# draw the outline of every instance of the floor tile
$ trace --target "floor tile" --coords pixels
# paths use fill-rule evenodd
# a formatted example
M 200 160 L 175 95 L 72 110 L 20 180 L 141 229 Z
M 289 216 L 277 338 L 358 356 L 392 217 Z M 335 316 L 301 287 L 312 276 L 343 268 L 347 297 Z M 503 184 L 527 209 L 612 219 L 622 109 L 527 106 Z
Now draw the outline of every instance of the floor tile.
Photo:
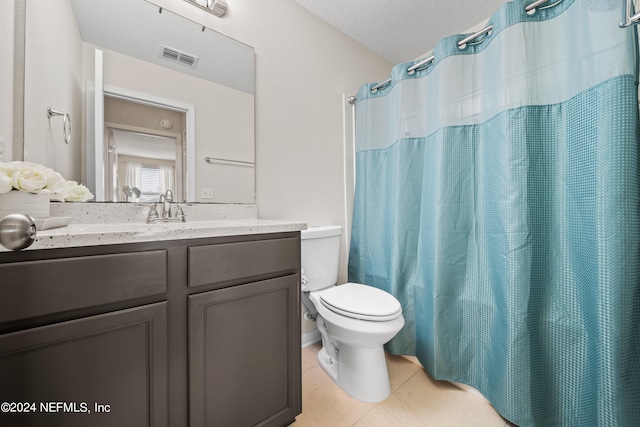
M 505 427 L 505 422 L 487 402 L 445 381 L 436 381 L 430 378 L 424 370 L 420 370 L 391 394 L 388 399 L 380 404 L 403 423 L 409 426 L 463 426 L 472 425 L 476 427 Z
M 302 373 L 309 369 L 317 365 L 317 352 L 313 351 L 314 350 L 308 347 L 302 348 Z
M 364 403 L 353 398 L 339 388 L 322 369 L 317 362 L 317 354 L 322 346 L 318 343 L 302 349 L 302 363 L 303 413 L 298 416 L 291 427 L 417 427 L 421 426 L 456 427 L 517 427 L 510 424 L 500 416 L 482 396 L 462 389 L 446 381 L 437 381 L 430 378 L 420 365 L 411 358 L 390 355 L 386 355 L 392 393 L 385 401 L 378 403 Z
M 377 405 L 353 425 L 353 427 L 408 427 L 401 422 L 395 417 L 387 411 L 380 405 Z
M 422 368 L 403 357 L 386 354 L 387 365 L 391 386 L 391 391 L 395 390 L 419 370 L 423 369 Z
M 336 385 L 320 366 L 315 366 L 303 372 L 302 382 L 303 386 L 302 407 L 303 412 L 297 417 L 293 427 L 317 426 L 322 427 L 349 427 L 353 425 L 373 408 L 375 404 L 361 402 L 351 397 Z

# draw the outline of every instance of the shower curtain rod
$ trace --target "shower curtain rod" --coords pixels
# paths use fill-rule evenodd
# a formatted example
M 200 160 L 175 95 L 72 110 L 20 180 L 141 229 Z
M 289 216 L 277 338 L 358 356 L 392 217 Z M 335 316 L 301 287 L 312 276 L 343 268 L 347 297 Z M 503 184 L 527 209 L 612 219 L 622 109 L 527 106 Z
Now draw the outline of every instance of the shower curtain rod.
M 493 26 L 489 25 L 481 30 L 469 36 L 458 41 L 458 47 L 461 49 L 465 49 L 467 44 L 477 44 L 482 42 L 489 34 L 493 30 Z M 549 8 L 559 4 L 563 0 L 558 0 L 552 4 L 541 7 L 540 6 L 548 2 L 550 0 L 538 0 L 524 7 L 525 13 L 530 14 L 534 13 L 538 8 L 543 9 Z M 415 64 L 407 69 L 407 73 L 411 74 L 417 70 L 426 68 L 432 64 L 435 59 L 435 55 L 431 55 L 431 56 Z M 377 90 L 387 86 L 393 81 L 391 77 L 373 86 L 370 90 L 372 92 L 376 92 Z M 632 0 L 627 0 L 627 7 L 630 15 L 630 4 Z M 640 21 L 640 13 L 631 18 Z M 473 43 L 471 42 L 482 36 L 485 36 Z M 352 103 L 350 98 L 348 102 Z M 356 100 L 354 96 L 354 103 Z
M 632 0 L 626 0 L 625 18 L 625 22 L 622 22 L 618 25 L 622 28 L 625 28 L 631 26 L 631 25 L 640 23 L 640 13 L 636 13 L 636 14 L 632 16 L 631 14 L 633 9 L 632 6 Z
M 493 25 L 489 25 L 481 30 L 457 42 L 458 48 L 463 49 L 471 42 L 479 37 L 484 36 L 486 37 L 493 29 Z M 431 55 L 431 56 L 415 64 L 407 69 L 407 73 L 411 74 L 419 69 L 423 69 L 429 66 L 435 59 L 435 55 Z M 370 90 L 374 92 L 383 87 L 384 87 L 392 82 L 392 78 L 388 78 L 382 82 L 372 87 Z M 483 38 L 472 44 L 480 43 L 480 42 L 485 39 Z

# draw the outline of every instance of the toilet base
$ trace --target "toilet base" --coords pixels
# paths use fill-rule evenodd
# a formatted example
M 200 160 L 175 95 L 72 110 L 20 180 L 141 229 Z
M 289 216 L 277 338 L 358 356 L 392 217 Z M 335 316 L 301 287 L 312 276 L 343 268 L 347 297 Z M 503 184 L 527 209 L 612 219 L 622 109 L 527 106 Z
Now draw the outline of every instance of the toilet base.
M 338 350 L 339 360 L 332 359 L 323 347 L 318 354 L 318 361 L 321 367 L 338 386 L 354 398 L 364 402 L 378 402 L 387 398 L 391 390 L 386 361 L 383 346 L 368 348 L 357 348 L 341 345 Z

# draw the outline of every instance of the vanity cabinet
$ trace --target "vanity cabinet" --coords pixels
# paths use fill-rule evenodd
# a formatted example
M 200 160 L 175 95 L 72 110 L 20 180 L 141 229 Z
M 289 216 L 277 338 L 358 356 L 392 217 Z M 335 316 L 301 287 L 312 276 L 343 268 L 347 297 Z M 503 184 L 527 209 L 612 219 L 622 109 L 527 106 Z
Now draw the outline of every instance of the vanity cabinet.
M 0 425 L 60 426 L 255 426 L 285 426 L 301 412 L 300 309 L 300 241 L 298 232 L 277 233 L 17 252 L 0 252 L 0 401 L 13 405 L 8 412 L 0 411 Z
M 55 250 L 0 254 L 0 385 L 0 425 L 111 426 L 115 425 L 168 426 L 167 408 L 167 303 L 164 297 L 167 291 L 167 251 L 162 249 L 104 254 L 94 248 L 81 250 Z
M 293 237 L 256 241 L 234 242 L 188 247 L 189 267 L 188 286 L 192 293 L 188 298 L 189 333 L 190 427 L 217 426 L 287 425 L 300 411 L 300 288 L 300 242 L 297 234 Z
M 298 280 L 294 275 L 189 296 L 190 422 L 191 427 L 216 425 L 225 426 L 285 425 L 295 417 L 295 401 L 291 402 L 291 397 L 299 394 L 298 374 L 299 364 L 292 347 L 291 332 L 293 310 L 291 309 L 295 294 L 292 290 Z
M 0 336 L 0 404 L 5 406 L 0 413 L 0 425 L 69 426 L 112 426 L 117 425 L 148 426 L 167 426 L 166 398 L 167 390 L 166 303 L 162 302 L 25 330 Z

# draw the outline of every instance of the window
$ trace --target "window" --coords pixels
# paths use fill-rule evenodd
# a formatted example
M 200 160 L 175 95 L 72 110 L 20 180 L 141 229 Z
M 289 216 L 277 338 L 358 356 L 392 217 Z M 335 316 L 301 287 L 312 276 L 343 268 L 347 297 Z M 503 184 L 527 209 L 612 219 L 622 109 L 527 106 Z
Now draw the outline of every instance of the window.
M 152 168 L 143 166 L 140 170 L 140 189 L 141 193 L 140 198 L 140 202 L 155 202 L 159 200 L 159 195 L 164 193 L 166 190 L 163 191 L 163 183 L 161 180 L 160 168 Z
M 175 168 L 166 166 L 146 166 L 131 162 L 128 165 L 126 188 L 130 188 L 136 193 L 135 196 L 140 202 L 155 202 L 159 201 L 159 196 L 165 193 L 167 189 L 172 189 L 175 181 Z

